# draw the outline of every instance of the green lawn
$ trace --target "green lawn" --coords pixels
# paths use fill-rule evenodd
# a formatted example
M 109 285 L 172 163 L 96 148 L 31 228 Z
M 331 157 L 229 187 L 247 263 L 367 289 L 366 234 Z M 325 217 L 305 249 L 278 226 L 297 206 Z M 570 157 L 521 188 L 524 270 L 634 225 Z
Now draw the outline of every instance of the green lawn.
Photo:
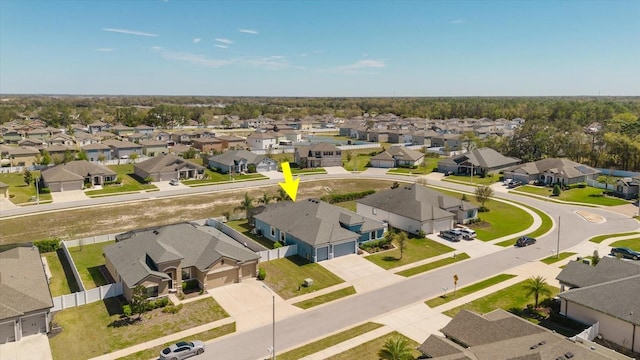
M 122 313 L 119 298 L 110 298 L 103 301 L 63 310 L 55 314 L 53 321 L 61 326 L 63 331 L 49 339 L 50 345 L 54 359 L 87 359 L 107 354 L 137 344 L 228 317 L 228 315 L 211 297 L 185 304 L 181 311 L 175 314 L 163 313 L 158 309 L 143 315 L 143 321 L 128 325 L 123 325 L 120 318 Z
M 287 299 L 319 290 L 344 282 L 344 280 L 333 274 L 317 263 L 312 263 L 308 262 L 302 257 L 296 255 L 294 256 L 260 263 L 259 268 L 266 270 L 265 284 L 282 298 Z M 301 286 L 306 278 L 313 278 L 313 285 L 309 287 Z
M 205 171 L 206 179 L 194 180 L 183 180 L 182 183 L 186 185 L 191 186 L 203 185 L 220 183 L 234 181 L 239 181 L 258 180 L 267 179 L 267 177 L 263 175 L 258 173 L 246 174 L 239 174 L 233 173 L 230 175 L 226 173 L 221 173 L 210 170 L 208 167 Z
M 609 246 L 613 247 L 625 247 L 636 251 L 640 251 L 640 237 L 638 238 L 622 240 L 621 240 L 614 242 Z
M 454 249 L 432 240 L 423 238 L 421 239 L 414 238 L 406 240 L 406 247 L 401 260 L 400 257 L 400 252 L 395 241 L 396 249 L 384 251 L 366 256 L 366 259 L 385 269 L 390 269 L 404 265 L 413 263 L 420 260 L 426 259 L 453 251 Z
M 499 176 L 497 175 L 490 174 L 484 178 L 477 175 L 472 177 L 463 175 L 450 175 L 443 178 L 444 181 L 451 181 L 467 183 L 473 185 L 491 185 L 499 180 Z
M 558 255 L 560 256 L 553 255 L 541 260 L 545 264 L 549 265 L 575 255 L 577 253 L 569 252 L 563 252 Z
M 122 181 L 121 185 L 104 185 L 101 190 L 89 190 L 84 192 L 88 196 L 95 196 L 131 192 L 143 191 L 145 190 L 156 189 L 155 185 L 144 183 L 143 179 L 139 179 L 134 173 L 134 164 L 122 164 L 120 165 L 112 165 L 106 166 L 117 173 L 118 178 Z
M 31 198 L 36 196 L 36 188 L 34 184 L 27 186 L 24 181 L 24 173 L 20 172 L 21 173 L 16 173 L 0 174 L 0 182 L 2 182 L 9 186 L 10 201 L 15 204 L 23 204 L 31 202 L 35 204 L 36 203 L 31 201 Z M 39 194 L 40 202 L 49 202 L 53 199 L 50 194 Z M 40 176 L 40 171 L 30 171 L 34 179 L 41 177 Z
M 461 253 L 459 254 L 455 254 L 455 257 L 449 257 L 445 258 L 429 263 L 415 267 L 402 271 L 395 273 L 398 275 L 408 277 L 425 272 L 460 261 L 465 260 L 471 258 L 465 253 Z
M 251 233 L 251 228 L 248 224 L 246 218 L 241 220 L 237 220 L 229 221 L 225 224 L 240 232 L 244 235 L 250 238 L 269 249 L 273 249 L 274 242 L 266 238 L 255 235 Z
M 343 151 L 343 168 L 349 171 L 362 171 L 366 170 L 367 166 L 369 163 L 371 156 L 367 155 L 360 155 L 353 153 L 350 161 L 345 160 L 347 159 L 345 155 L 346 151 Z M 375 151 L 375 149 L 369 149 L 367 150 Z
M 49 286 L 51 293 L 52 297 L 55 297 L 63 295 L 72 293 L 71 288 L 68 281 L 62 264 L 60 260 L 58 252 L 50 252 L 48 253 L 41 254 L 41 256 L 46 258 L 52 276 L 50 282 Z
M 352 295 L 357 293 L 353 285 L 346 288 L 335 291 L 322 295 L 299 302 L 293 304 L 293 305 L 303 309 L 307 309 L 329 302 L 348 296 Z
M 368 322 L 319 340 L 313 342 L 281 354 L 277 354 L 277 359 L 282 360 L 297 360 L 343 342 L 363 334 L 370 332 L 383 326 L 380 324 Z
M 424 164 L 419 165 L 416 169 L 400 168 L 392 169 L 387 172 L 389 174 L 396 174 L 417 175 L 425 175 L 431 173 L 437 166 L 437 162 L 441 159 L 430 157 L 425 157 Z
M 526 235 L 528 236 L 536 238 L 548 232 L 552 227 L 553 223 L 550 217 L 544 212 L 540 210 L 534 208 L 530 206 L 519 203 L 518 204 L 527 208 L 533 211 L 541 218 L 542 222 L 540 226 L 536 230 Z M 506 247 L 514 245 L 518 238 L 509 239 L 498 243 L 495 245 Z
M 499 308 L 509 311 L 519 311 L 526 308 L 527 304 L 533 304 L 534 301 L 533 296 L 526 296 L 526 292 L 524 285 L 526 280 L 511 286 L 475 300 L 463 305 L 447 311 L 443 313 L 448 316 L 453 317 L 461 310 L 464 309 L 478 313 L 483 314 L 487 313 Z M 548 285 L 552 295 L 547 298 L 552 298 L 556 296 L 560 289 Z M 548 297 L 542 297 L 539 300 L 540 303 Z
M 552 200 L 554 199 L 571 202 L 607 206 L 611 206 L 628 204 L 629 202 L 618 198 L 605 196 L 600 196 L 604 190 L 602 189 L 592 187 L 578 188 L 567 190 L 563 190 L 559 196 L 552 196 L 552 188 L 539 186 L 527 185 L 514 189 L 513 191 L 545 196 L 549 196 Z
M 101 267 L 104 268 L 105 260 L 103 254 L 103 248 L 111 244 L 115 243 L 115 241 L 109 241 L 100 243 L 80 246 L 68 248 L 84 285 L 87 290 L 108 284 L 101 271 Z
M 517 275 L 505 274 L 500 274 L 485 280 L 456 290 L 455 295 L 453 295 L 453 292 L 449 293 L 446 297 L 440 296 L 429 300 L 425 302 L 426 305 L 432 308 L 436 307 L 457 299 L 505 281 L 511 279 Z
M 327 358 L 330 360 L 350 360 L 354 359 L 363 360 L 379 360 L 378 351 L 381 350 L 388 338 L 389 339 L 399 337 L 408 340 L 408 346 L 412 349 L 413 359 L 417 358 L 422 354 L 416 349 L 420 344 L 395 331 L 350 349 L 337 355 Z
M 163 344 L 163 345 L 142 351 L 118 359 L 127 360 L 146 360 L 154 358 L 157 358 L 161 350 L 179 341 L 187 341 L 200 340 L 205 342 L 236 331 L 236 322 L 199 333 L 189 337 Z
M 291 171 L 292 175 L 296 175 L 323 174 L 327 174 L 326 170 L 323 168 L 306 168 L 302 169 L 296 168 L 291 168 Z
M 332 204 L 343 208 L 355 212 L 357 211 L 357 205 L 356 200 L 351 200 L 353 201 L 348 201 Z
M 602 235 L 594 237 L 589 239 L 589 241 L 596 243 L 600 243 L 603 241 L 611 238 L 620 237 L 633 235 L 640 234 L 640 232 L 629 232 L 625 233 L 619 233 Z

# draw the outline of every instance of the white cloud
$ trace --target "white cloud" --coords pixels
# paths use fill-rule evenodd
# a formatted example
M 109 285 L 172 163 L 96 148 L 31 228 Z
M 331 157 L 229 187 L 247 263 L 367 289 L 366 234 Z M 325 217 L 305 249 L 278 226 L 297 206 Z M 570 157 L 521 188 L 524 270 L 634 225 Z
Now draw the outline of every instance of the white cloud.
M 185 62 L 196 65 L 206 67 L 215 68 L 231 64 L 235 61 L 231 60 L 213 59 L 204 55 L 188 53 L 168 51 L 162 48 L 158 47 L 153 47 L 152 50 L 156 52 L 163 58 L 169 60 L 180 61 Z
M 381 60 L 360 60 L 354 63 L 346 65 L 336 67 L 328 69 L 323 69 L 317 70 L 321 72 L 340 73 L 346 74 L 361 73 L 366 73 L 373 74 L 375 73 L 374 69 L 381 69 L 386 67 L 386 63 Z
M 252 34 L 255 35 L 259 34 L 259 32 L 255 30 L 247 29 L 239 29 L 238 31 L 242 33 Z
M 223 38 L 217 38 L 214 40 L 225 44 L 233 44 L 233 41 L 229 39 Z
M 453 24 L 462 24 L 466 23 L 466 20 L 462 19 L 454 19 L 456 20 L 452 20 L 448 23 Z
M 97 49 L 96 50 L 96 51 L 105 52 L 112 52 L 116 49 L 110 48 L 99 48 Z
M 265 68 L 271 70 L 277 70 L 291 67 L 290 62 L 283 56 L 277 56 L 261 57 L 252 57 L 246 58 L 240 61 L 253 66 Z
M 103 31 L 119 33 L 134 35 L 152 37 L 157 37 L 158 35 L 156 34 L 143 32 L 139 31 L 123 29 L 109 28 L 103 28 Z
M 368 53 L 363 53 L 362 56 L 364 57 L 368 57 Z
M 301 57 L 307 57 L 308 55 L 308 53 L 302 53 L 297 56 Z
M 193 41 L 193 43 L 198 43 L 203 39 L 199 38 L 194 38 Z
M 218 44 L 214 45 L 215 47 L 220 48 L 227 49 L 228 47 L 227 45 L 223 45 Z

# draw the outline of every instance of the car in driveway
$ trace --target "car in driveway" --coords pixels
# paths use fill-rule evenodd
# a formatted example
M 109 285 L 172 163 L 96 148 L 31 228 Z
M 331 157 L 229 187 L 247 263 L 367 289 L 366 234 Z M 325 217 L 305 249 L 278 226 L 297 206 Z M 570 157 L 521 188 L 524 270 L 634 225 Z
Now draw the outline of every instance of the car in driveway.
M 623 247 L 615 247 L 611 249 L 611 255 L 614 256 L 629 259 L 635 260 L 639 260 L 640 258 L 640 252 L 627 248 Z
M 169 183 L 170 185 L 175 186 L 179 185 L 180 183 L 179 179 L 173 178 L 175 179 L 171 179 Z
M 516 247 L 525 247 L 536 243 L 536 239 L 531 237 L 525 236 L 519 237 L 515 244 Z
M 476 232 L 473 230 L 469 228 L 461 226 L 460 226 L 455 230 L 458 230 L 461 234 L 464 240 L 473 240 L 475 237 L 476 239 Z
M 462 239 L 462 235 L 459 231 L 449 230 L 444 230 L 440 232 L 439 236 L 445 239 L 450 241 L 457 242 L 461 240 Z
M 205 344 L 201 341 L 195 340 L 190 342 L 186 342 L 182 341 L 165 348 L 160 352 L 160 360 L 179 360 L 189 358 L 189 357 L 202 354 L 205 350 Z

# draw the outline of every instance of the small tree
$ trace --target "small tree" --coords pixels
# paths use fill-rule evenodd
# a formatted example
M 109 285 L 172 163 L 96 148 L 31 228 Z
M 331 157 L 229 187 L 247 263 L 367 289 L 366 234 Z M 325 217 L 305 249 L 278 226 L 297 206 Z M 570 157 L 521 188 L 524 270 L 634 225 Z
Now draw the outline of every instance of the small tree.
M 50 164 L 52 160 L 51 157 L 50 153 L 46 150 L 43 150 L 42 156 L 40 160 L 40 165 L 42 165 L 46 166 Z
M 88 160 L 88 157 L 85 151 L 83 150 L 81 150 L 77 155 L 77 159 L 80 160 Z
M 400 232 L 395 238 L 398 244 L 400 251 L 400 259 L 402 259 L 404 250 L 406 249 L 406 241 L 408 240 L 407 236 L 405 232 Z
M 102 163 L 103 162 L 106 160 L 106 156 L 104 154 L 100 154 L 99 156 L 98 154 L 97 160 Z
M 597 249 L 593 251 L 592 258 L 592 263 L 591 261 L 592 266 L 596 266 L 599 263 L 600 259 L 599 253 Z
M 140 319 L 142 314 L 145 310 L 146 304 L 147 306 L 148 301 L 146 293 L 146 288 L 142 285 L 137 285 L 133 290 L 132 295 L 131 306 L 131 310 L 133 314 L 138 314 L 138 319 Z
M 484 186 L 480 186 L 475 189 L 475 196 L 478 202 L 480 202 L 481 206 L 481 210 L 487 211 L 486 210 L 485 204 L 493 195 L 493 190 L 490 186 L 482 185 Z
M 561 189 L 559 185 L 560 184 L 555 184 L 552 192 L 553 196 L 559 196 L 561 193 Z
M 248 220 L 249 218 L 249 214 L 250 210 L 254 208 L 253 201 L 253 199 L 247 194 L 249 193 L 245 193 L 244 198 L 242 201 L 240 205 L 233 209 L 236 210 L 245 211 L 246 217 Z
M 378 353 L 379 359 L 390 360 L 408 360 L 413 358 L 412 350 L 407 339 L 400 337 L 394 337 L 386 340 L 382 349 Z
M 25 168 L 23 175 L 24 182 L 28 185 L 30 185 L 33 181 L 33 175 L 30 170 L 29 170 Z
M 548 287 L 545 278 L 541 276 L 536 276 L 528 279 L 524 284 L 524 288 L 526 292 L 526 296 L 528 297 L 532 295 L 534 296 L 534 307 L 537 308 L 539 303 L 539 296 L 547 296 L 551 295 L 551 291 Z
M 463 193 L 461 199 L 463 201 L 469 201 L 467 195 Z
M 196 155 L 196 150 L 192 147 L 183 153 L 183 158 L 186 159 L 194 159 Z
M 259 199 L 258 200 L 259 203 L 265 204 L 265 205 L 270 203 L 272 199 L 271 195 L 270 197 L 266 192 L 263 192 L 263 196 Z
M 289 200 L 291 199 L 284 189 L 281 188 L 281 186 L 278 190 L 278 192 L 275 196 L 276 201 L 279 202 Z
M 75 160 L 75 153 L 69 150 L 67 150 L 64 152 L 64 156 L 62 161 L 66 164 L 67 163 Z

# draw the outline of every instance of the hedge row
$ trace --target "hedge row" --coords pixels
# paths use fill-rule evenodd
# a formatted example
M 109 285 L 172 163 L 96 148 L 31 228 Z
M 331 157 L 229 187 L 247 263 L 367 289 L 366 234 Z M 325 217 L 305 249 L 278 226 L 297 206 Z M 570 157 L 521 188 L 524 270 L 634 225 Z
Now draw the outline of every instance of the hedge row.
M 330 203 L 330 204 L 342 202 L 356 200 L 375 193 L 375 190 L 365 190 L 367 191 L 349 193 L 341 194 L 336 194 L 326 195 L 320 198 L 320 200 Z
M 45 253 L 50 252 L 57 251 L 60 247 L 61 240 L 58 238 L 50 238 L 52 239 L 47 239 L 39 241 L 34 242 L 33 245 L 37 247 L 40 253 Z

